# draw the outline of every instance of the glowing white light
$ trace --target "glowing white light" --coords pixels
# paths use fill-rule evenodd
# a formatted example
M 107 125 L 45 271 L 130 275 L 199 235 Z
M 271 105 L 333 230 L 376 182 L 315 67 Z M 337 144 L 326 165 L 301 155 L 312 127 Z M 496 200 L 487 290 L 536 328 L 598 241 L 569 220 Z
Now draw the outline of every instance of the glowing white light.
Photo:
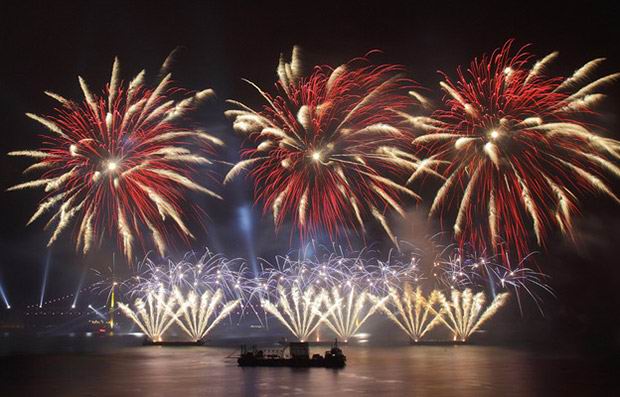
M 497 139 L 499 136 L 499 132 L 496 130 L 491 130 L 489 134 L 492 139 Z
M 118 163 L 115 161 L 110 160 L 107 164 L 108 171 L 113 172 L 118 168 Z
M 312 159 L 315 161 L 320 161 L 321 159 L 321 153 L 320 151 L 316 151 L 312 153 Z

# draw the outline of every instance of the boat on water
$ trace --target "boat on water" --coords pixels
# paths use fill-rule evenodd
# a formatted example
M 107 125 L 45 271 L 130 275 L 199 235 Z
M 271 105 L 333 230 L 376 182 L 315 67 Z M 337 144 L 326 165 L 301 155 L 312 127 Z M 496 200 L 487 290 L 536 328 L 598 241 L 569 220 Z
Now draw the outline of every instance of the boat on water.
M 346 364 L 346 357 L 338 346 L 337 340 L 330 349 L 324 355 L 316 354 L 310 355 L 308 342 L 291 342 L 286 346 L 275 349 L 257 349 L 255 345 L 252 350 L 248 350 L 245 344 L 241 348 L 241 353 L 237 361 L 239 366 L 244 367 L 295 367 L 299 368 L 310 367 L 337 368 L 343 368 Z

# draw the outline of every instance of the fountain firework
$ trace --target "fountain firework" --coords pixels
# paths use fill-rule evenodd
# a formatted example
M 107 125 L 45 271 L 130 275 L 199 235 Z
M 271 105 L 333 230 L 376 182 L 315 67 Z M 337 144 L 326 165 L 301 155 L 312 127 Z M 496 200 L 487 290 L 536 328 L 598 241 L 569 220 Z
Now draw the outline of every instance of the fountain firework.
M 331 295 L 325 294 L 325 306 L 328 308 L 335 307 L 325 319 L 324 322 L 342 341 L 347 342 L 360 328 L 383 304 L 386 298 L 377 298 L 365 291 L 358 291 L 353 285 L 346 297 L 341 296 L 340 287 L 333 287 Z
M 385 298 L 370 298 L 376 295 L 385 296 L 390 289 L 398 289 L 403 281 L 415 278 L 417 273 L 417 258 L 403 261 L 391 249 L 386 259 L 380 259 L 378 251 L 367 249 L 349 252 L 336 245 L 326 246 L 310 243 L 302 250 L 283 256 L 277 256 L 274 264 L 261 259 L 261 274 L 254 279 L 255 291 L 252 295 L 259 296 L 264 312 L 272 314 L 300 339 L 304 340 L 324 322 L 340 339 L 347 340 L 378 310 Z
M 409 244 L 401 242 L 402 247 L 410 247 L 407 251 L 390 250 L 385 258 L 378 251 L 368 248 L 358 251 L 347 251 L 336 245 L 324 246 L 312 243 L 301 250 L 277 257 L 272 264 L 260 258 L 258 275 L 250 272 L 243 259 L 231 259 L 208 250 L 200 258 L 190 252 L 180 261 L 169 260 L 160 265 L 147 258 L 138 267 L 138 274 L 118 284 L 117 291 L 125 290 L 126 296 L 138 298 L 133 312 L 124 304 L 121 309 L 154 340 L 158 340 L 166 329 L 175 323 L 194 341 L 201 340 L 218 324 L 238 307 L 239 321 L 251 312 L 263 326 L 268 327 L 268 319 L 272 316 L 300 340 L 306 340 L 323 325 L 335 333 L 339 339 L 348 340 L 377 312 L 383 313 L 414 341 L 418 341 L 439 324 L 445 324 L 459 340 L 466 339 L 503 305 L 508 291 L 525 289 L 532 295 L 532 284 L 548 289 L 539 274 L 522 266 L 513 270 L 473 251 L 445 248 L 430 264 L 422 261 L 422 253 Z M 498 298 L 484 312 L 485 293 L 472 294 L 472 289 L 486 290 L 493 295 L 499 290 Z M 446 288 L 456 291 L 450 302 L 441 291 Z M 423 287 L 429 288 L 430 294 L 423 294 Z M 108 286 L 109 278 L 101 282 Z
M 163 335 L 177 319 L 178 314 L 185 309 L 181 306 L 175 312 L 173 309 L 177 302 L 175 295 L 162 288 L 157 292 L 151 292 L 147 294 L 145 298 L 137 298 L 134 304 L 135 310 L 131 309 L 128 304 L 119 303 L 120 310 L 137 325 L 152 342 L 161 342 Z
M 379 304 L 383 312 L 408 335 L 413 342 L 417 342 L 436 326 L 441 323 L 441 319 L 442 313 L 432 307 L 439 301 L 441 293 L 434 289 L 426 298 L 419 286 L 414 291 L 411 285 L 407 283 L 401 292 L 393 288 L 390 290 L 389 295 L 381 300 L 375 297 L 375 304 Z
M 307 341 L 309 337 L 336 308 L 337 303 L 333 303 L 326 308 L 323 308 L 326 293 L 324 289 L 317 289 L 312 286 L 303 289 L 294 283 L 290 288 L 286 288 L 282 285 L 277 286 L 277 303 L 273 303 L 269 300 L 265 298 L 261 298 L 261 304 L 264 310 L 271 314 L 283 324 L 286 328 L 292 332 L 299 341 Z
M 449 301 L 443 293 L 438 293 L 438 301 L 441 306 L 441 311 L 440 320 L 453 334 L 454 340 L 464 342 L 470 337 L 472 333 L 479 329 L 481 325 L 494 315 L 506 302 L 510 293 L 501 293 L 496 296 L 488 307 L 484 309 L 486 298 L 485 292 L 480 292 L 473 294 L 472 290 L 468 288 L 463 291 L 459 291 L 454 288 L 451 292 L 451 301 Z
M 224 303 L 222 309 L 218 312 L 217 310 L 225 295 L 220 288 L 214 293 L 208 290 L 199 296 L 196 292 L 191 291 L 185 296 L 176 288 L 174 294 L 179 305 L 179 315 L 174 317 L 177 323 L 181 328 L 193 341 L 200 341 L 205 338 L 207 334 L 239 305 L 240 299 Z

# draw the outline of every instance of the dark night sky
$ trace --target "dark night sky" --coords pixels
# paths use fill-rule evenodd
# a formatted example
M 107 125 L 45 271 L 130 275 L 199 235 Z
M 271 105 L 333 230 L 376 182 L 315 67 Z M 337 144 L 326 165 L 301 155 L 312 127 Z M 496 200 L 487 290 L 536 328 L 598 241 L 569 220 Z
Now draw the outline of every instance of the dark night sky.
M 547 2 L 495 2 L 487 6 L 473 6 L 463 2 L 375 2 L 332 2 L 324 4 L 291 1 L 278 5 L 265 2 L 165 2 L 154 6 L 155 2 L 51 1 L 3 1 L 1 8 L 1 44 L 3 59 L 0 76 L 1 122 L 3 132 L 0 153 L 36 146 L 38 125 L 24 116 L 25 111 L 46 115 L 54 104 L 42 91 L 48 89 L 70 98 L 81 98 L 77 75 L 85 77 L 93 89 L 100 90 L 109 78 L 113 57 L 119 55 L 124 79 L 144 68 L 155 73 L 168 52 L 177 46 L 183 46 L 172 73 L 179 84 L 190 89 L 215 88 L 219 101 L 206 106 L 202 115 L 207 127 L 226 138 L 230 150 L 221 156 L 234 161 L 239 143 L 222 114 L 224 98 L 238 98 L 252 105 L 260 104 L 257 94 L 240 79 L 245 76 L 263 87 L 272 87 L 279 52 L 288 52 L 294 43 L 303 46 L 310 63 L 339 64 L 373 49 L 382 49 L 381 61 L 406 64 L 413 78 L 436 93 L 440 69 L 452 74 L 458 65 L 502 45 L 506 39 L 515 37 L 519 44 L 533 43 L 532 51 L 540 56 L 559 49 L 560 57 L 552 71 L 565 76 L 592 58 L 604 56 L 609 59 L 603 71 L 620 71 L 618 13 L 599 4 L 551 4 Z M 620 302 L 615 290 L 620 280 L 616 251 L 620 243 L 620 209 L 606 199 L 592 198 L 583 201 L 583 218 L 576 224 L 580 240 L 577 247 L 552 239 L 545 254 L 538 257 L 539 265 L 553 277 L 551 283 L 558 295 L 557 300 L 548 296 L 544 319 L 530 307 L 519 322 L 533 324 L 534 331 L 550 336 L 553 329 L 566 330 L 576 337 L 590 336 L 620 344 L 616 316 Z M 47 240 L 40 224 L 24 227 L 40 196 L 34 192 L 0 192 L 1 219 L 0 230 L 0 281 L 15 305 L 38 302 Z M 207 243 L 232 255 L 246 256 L 236 224 L 239 208 L 250 199 L 248 190 L 241 184 L 225 189 L 225 203 L 198 197 L 212 216 L 207 230 L 192 247 L 198 250 Z M 110 257 L 101 253 L 85 259 L 72 254 L 70 246 L 53 248 L 49 296 L 73 292 L 83 266 L 102 267 Z M 268 254 L 275 247 L 287 248 L 289 239 L 286 230 L 276 236 L 268 219 L 256 218 L 256 252 Z M 617 83 L 601 113 L 601 124 L 617 138 L 620 91 Z M 27 162 L 2 155 L 0 168 L 2 189 L 22 181 L 21 172 Z M 433 226 L 414 225 L 430 234 Z M 596 321 L 613 327 L 593 326 Z

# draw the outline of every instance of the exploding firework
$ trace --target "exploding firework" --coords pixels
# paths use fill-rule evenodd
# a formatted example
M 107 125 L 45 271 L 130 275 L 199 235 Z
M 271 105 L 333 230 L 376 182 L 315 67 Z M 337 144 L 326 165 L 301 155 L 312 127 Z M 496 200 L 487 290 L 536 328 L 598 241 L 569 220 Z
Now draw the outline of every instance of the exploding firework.
M 151 341 L 160 342 L 165 332 L 177 321 L 177 317 L 184 307 L 178 308 L 175 312 L 176 301 L 176 297 L 168 291 L 162 288 L 158 291 L 147 294 L 146 298 L 137 298 L 134 304 L 135 310 L 125 303 L 119 303 L 119 307 L 124 314 L 134 322 Z
M 401 118 L 398 114 L 425 99 L 406 94 L 413 82 L 402 77 L 403 68 L 396 65 L 371 66 L 366 59 L 357 59 L 334 69 L 320 65 L 307 77 L 303 76 L 299 49 L 294 47 L 290 64 L 281 59 L 278 68 L 277 94 L 272 96 L 251 83 L 268 103 L 258 112 L 236 101 L 229 101 L 240 109 L 226 111 L 227 115 L 234 118 L 234 129 L 247 136 L 254 146 L 242 152 L 242 160 L 233 167 L 226 177 L 225 183 L 246 169 L 255 182 L 254 189 L 256 200 L 264 202 L 264 212 L 271 211 L 277 228 L 288 217 L 296 224 L 301 236 L 325 231 L 331 236 L 341 234 L 344 228 L 364 230 L 367 217 L 375 218 L 396 244 L 384 213 L 388 205 L 404 216 L 404 211 L 399 202 L 402 195 L 419 199 L 415 192 L 397 182 L 399 176 L 414 164 L 397 160 L 391 153 L 402 152 L 399 147 L 410 140 L 400 128 Z
M 242 303 L 247 291 L 253 288 L 246 278 L 245 262 L 239 258 L 231 259 L 206 249 L 205 253 L 199 257 L 193 252 L 188 252 L 181 261 L 166 260 L 158 264 L 147 257 L 136 267 L 137 274 L 119 283 L 117 289 L 128 298 L 138 297 L 135 304 L 136 310 L 131 310 L 126 304 L 120 305 L 123 312 L 142 329 L 149 338 L 159 342 L 166 330 L 174 323 L 194 341 L 201 341 L 217 325 Z M 102 292 L 109 290 L 110 278 L 105 276 L 97 284 Z
M 385 296 L 390 289 L 399 289 L 403 281 L 415 278 L 415 260 L 401 261 L 391 252 L 385 259 L 381 259 L 378 251 L 367 249 L 359 251 L 347 251 L 334 244 L 331 247 L 312 243 L 297 252 L 293 251 L 285 256 L 277 256 L 274 264 L 261 259 L 261 271 L 255 278 L 247 280 L 255 286 L 249 300 L 259 298 L 264 312 L 272 314 L 300 339 L 305 339 L 324 322 L 340 339 L 349 340 L 378 309 L 384 298 L 373 298 L 377 295 Z
M 294 284 L 289 288 L 285 288 L 282 284 L 277 287 L 276 303 L 272 303 L 268 298 L 261 298 L 261 304 L 264 310 L 271 314 L 287 328 L 300 341 L 307 341 L 311 335 L 336 308 L 337 302 L 331 303 L 331 306 L 324 308 L 323 304 L 325 300 L 326 293 L 324 289 L 317 289 L 312 286 L 304 289 Z
M 462 247 L 447 247 L 433 264 L 432 277 L 436 287 L 462 290 L 468 288 L 487 290 L 494 294 L 498 291 L 511 291 L 515 296 L 520 304 L 520 296 L 522 291 L 531 297 L 538 307 L 542 311 L 541 303 L 543 299 L 539 293 L 554 294 L 552 289 L 546 283 L 546 275 L 526 266 L 530 255 L 524 257 L 515 267 L 498 261 L 498 256 L 487 256 L 483 253 L 479 254 L 469 246 Z
M 543 246 L 550 229 L 556 226 L 565 234 L 572 237 L 572 219 L 577 210 L 577 197 L 586 193 L 601 193 L 620 203 L 605 180 L 607 175 L 620 176 L 617 161 L 620 157 L 620 142 L 598 135 L 592 126 L 582 121 L 605 96 L 598 91 L 620 75 L 616 73 L 595 79 L 592 74 L 603 61 L 601 57 L 587 63 L 568 78 L 546 77 L 545 71 L 558 53 L 550 54 L 530 67 L 531 56 L 523 48 L 512 55 L 510 40 L 505 46 L 491 55 L 473 61 L 465 74 L 459 69 L 456 83 L 446 76 L 441 86 L 447 93 L 446 110 L 437 110 L 432 117 L 406 116 L 415 129 L 423 133 L 414 140 L 415 150 L 425 154 L 424 167 L 419 166 L 410 178 L 410 182 L 428 173 L 441 177 L 442 183 L 433 200 L 430 213 L 454 211 L 456 216 L 453 226 L 455 236 L 460 243 L 472 242 L 480 249 L 491 246 L 506 256 L 513 251 L 521 259 L 528 253 L 529 230 L 533 230 L 538 245 Z
M 174 99 L 181 91 L 171 86 L 171 74 L 166 74 L 153 90 L 145 85 L 145 71 L 140 72 L 127 86 L 121 81 L 118 60 L 114 61 L 111 80 L 101 96 L 93 93 L 83 79 L 78 77 L 86 101 L 79 103 L 50 92 L 45 93 L 61 104 L 53 116 L 26 115 L 50 130 L 42 136 L 43 141 L 40 149 L 9 152 L 10 156 L 24 156 L 37 160 L 23 172 L 41 171 L 41 177 L 7 189 L 43 188 L 46 194 L 28 224 L 48 213 L 52 213 L 45 227 L 54 228 L 47 246 L 52 245 L 71 224 L 75 225 L 76 248 L 85 254 L 103 239 L 103 232 L 115 235 L 126 257 L 131 260 L 136 238 L 143 244 L 142 235 L 150 235 L 162 257 L 170 239 L 168 231 L 172 229 L 186 239 L 194 237 L 183 219 L 186 190 L 200 192 L 219 198 L 217 194 L 192 180 L 198 168 L 212 163 L 209 157 L 216 145 L 223 145 L 220 140 L 202 131 L 179 126 L 177 122 L 202 101 L 214 95 L 212 90 L 205 90 L 179 100 Z M 199 150 L 191 151 L 188 146 L 193 140 L 201 143 Z
M 353 269 L 355 271 L 357 284 L 365 286 L 368 290 L 374 294 L 383 296 L 388 294 L 392 289 L 401 289 L 403 285 L 410 282 L 417 284 L 425 279 L 420 262 L 419 252 L 409 243 L 401 240 L 399 243 L 400 248 L 398 251 L 390 249 L 385 258 L 377 254 L 372 255 L 364 262 Z
M 441 313 L 439 317 L 440 321 L 453 333 L 454 341 L 458 340 L 464 342 L 501 308 L 506 302 L 509 296 L 509 293 L 501 293 L 496 296 L 489 306 L 485 308 L 486 297 L 483 292 L 479 292 L 474 295 L 471 289 L 466 289 L 462 292 L 454 288 L 451 292 L 451 300 L 450 302 L 442 292 L 438 294 L 438 301 L 441 306 Z
M 123 284 L 130 287 L 128 292 L 130 296 L 144 296 L 153 291 L 157 291 L 161 288 L 170 291 L 177 289 L 182 291 L 191 290 L 201 294 L 206 291 L 214 293 L 218 290 L 222 291 L 227 299 L 237 299 L 243 296 L 250 286 L 247 280 L 247 269 L 245 261 L 239 258 L 231 259 L 222 254 L 215 253 L 207 248 L 205 252 L 200 258 L 193 252 L 188 252 L 181 261 L 166 260 L 162 262 L 156 262 L 147 257 L 137 266 L 137 274 L 130 279 L 126 280 Z
M 175 319 L 180 328 L 194 341 L 199 341 L 205 338 L 208 333 L 234 310 L 239 305 L 240 299 L 226 302 L 218 312 L 218 308 L 221 303 L 224 296 L 223 292 L 219 288 L 214 294 L 207 290 L 199 297 L 194 291 L 190 291 L 185 297 L 177 288 L 174 293 L 180 309 L 178 315 Z
M 455 247 L 445 249 L 428 268 L 419 260 L 423 254 L 409 243 L 401 241 L 399 246 L 408 248 L 407 253 L 390 250 L 387 257 L 368 247 L 360 251 L 347 251 L 336 245 L 328 246 L 309 244 L 303 249 L 276 258 L 273 264 L 260 258 L 258 274 L 248 270 L 245 259 L 231 259 L 208 250 L 200 257 L 191 251 L 180 261 L 163 261 L 159 265 L 147 258 L 135 268 L 138 273 L 127 280 L 116 282 L 117 278 L 104 277 L 96 286 L 104 293 L 112 288 L 128 299 L 137 298 L 134 311 L 124 304 L 120 309 L 154 340 L 161 340 L 163 333 L 174 323 L 194 341 L 203 339 L 213 328 L 235 312 L 238 324 L 248 314 L 255 316 L 264 327 L 272 316 L 300 340 L 306 340 L 323 326 L 334 332 L 339 339 L 349 341 L 374 314 L 383 313 L 414 341 L 418 341 L 439 324 L 447 323 L 459 340 L 467 337 L 503 305 L 508 290 L 516 294 L 523 289 L 532 295 L 533 285 L 548 289 L 538 274 L 521 265 L 515 271 L 496 263 L 490 258 Z M 485 296 L 481 294 L 471 295 L 471 288 L 488 291 L 492 296 L 501 291 L 501 302 L 493 302 L 488 312 L 483 312 Z M 448 301 L 440 291 L 447 288 L 460 294 Z M 422 292 L 424 288 L 434 289 L 428 296 Z
M 302 288 L 311 287 L 328 289 L 335 285 L 344 284 L 351 285 L 355 281 L 350 267 L 348 266 L 350 258 L 330 254 L 329 256 L 315 255 L 306 255 L 306 250 L 300 250 L 300 252 L 292 252 L 285 256 L 276 256 L 274 264 L 261 258 L 260 263 L 260 273 L 255 277 L 256 287 L 260 290 L 272 290 L 281 284 L 289 285 L 294 283 Z
M 388 255 L 384 258 L 379 251 L 369 248 L 365 248 L 359 251 L 346 250 L 335 244 L 329 246 L 313 243 L 306 244 L 304 249 L 297 251 L 291 251 L 287 256 L 276 256 L 275 262 L 271 263 L 261 258 L 261 271 L 257 278 L 260 288 L 267 289 L 273 288 L 283 281 L 290 283 L 294 282 L 303 287 L 311 285 L 329 290 L 335 286 L 351 288 L 355 286 L 372 293 L 382 295 L 386 294 L 389 288 L 397 286 L 406 280 L 413 280 L 418 276 L 419 268 L 415 254 L 409 255 L 404 261 L 402 255 L 396 255 L 394 250 L 389 250 Z
M 334 287 L 332 290 L 331 296 L 326 294 L 325 299 L 325 307 L 330 308 L 336 306 L 324 320 L 325 324 L 342 340 L 346 342 L 357 333 L 360 328 L 383 304 L 386 298 L 376 298 L 365 291 L 358 291 L 353 286 L 345 297 L 341 296 L 340 288 Z
M 406 333 L 412 341 L 417 342 L 442 321 L 441 317 L 442 315 L 441 311 L 434 309 L 433 305 L 439 301 L 441 293 L 437 290 L 433 290 L 428 297 L 424 296 L 420 287 L 416 287 L 415 292 L 409 283 L 405 285 L 401 293 L 393 287 L 386 298 L 381 299 L 374 297 L 375 304 L 378 304 L 387 317 Z

